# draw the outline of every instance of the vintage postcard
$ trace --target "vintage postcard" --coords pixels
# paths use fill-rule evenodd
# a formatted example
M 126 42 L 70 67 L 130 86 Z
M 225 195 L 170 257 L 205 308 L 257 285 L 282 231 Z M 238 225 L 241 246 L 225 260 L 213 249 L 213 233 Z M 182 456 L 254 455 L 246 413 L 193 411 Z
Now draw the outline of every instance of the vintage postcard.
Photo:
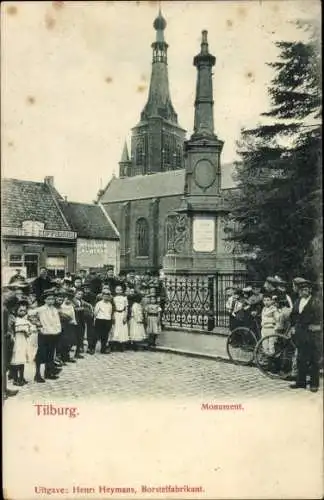
M 3 497 L 8 500 L 63 499 L 264 499 L 323 498 L 323 399 L 321 121 L 321 5 L 319 0 L 194 0 L 190 1 L 6 1 L 1 4 L 1 79 L 2 321 Z

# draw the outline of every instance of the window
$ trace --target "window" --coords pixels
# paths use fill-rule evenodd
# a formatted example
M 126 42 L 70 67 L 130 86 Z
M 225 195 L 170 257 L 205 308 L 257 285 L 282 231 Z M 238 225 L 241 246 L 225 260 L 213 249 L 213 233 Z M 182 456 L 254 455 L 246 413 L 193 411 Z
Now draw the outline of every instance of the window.
M 136 225 L 136 255 L 140 257 L 147 257 L 149 253 L 149 232 L 148 223 L 146 219 L 145 218 L 141 218 L 137 220 Z
M 46 268 L 48 269 L 48 273 L 51 278 L 63 278 L 65 274 L 66 270 L 66 257 L 60 256 L 50 256 L 52 257 L 47 257 L 46 264 Z
M 164 157 L 166 168 L 167 169 L 169 169 L 171 165 L 172 161 L 170 145 L 167 143 L 166 142 L 164 149 Z
M 136 149 L 136 164 L 137 166 L 142 165 L 143 161 L 144 152 L 143 147 L 143 145 L 141 141 L 137 146 Z
M 12 267 L 24 267 L 24 264 L 23 255 L 19 254 L 13 254 L 9 256 L 9 266 Z
M 39 256 L 36 254 L 25 254 L 24 257 L 24 264 L 26 268 L 27 272 L 27 277 L 34 277 L 38 276 L 38 260 Z
M 181 146 L 178 145 L 176 151 L 176 167 L 180 169 L 181 167 L 182 169 L 182 150 Z
M 26 274 L 27 278 L 37 277 L 38 273 L 38 260 L 39 258 L 38 254 L 11 254 L 9 257 L 9 267 L 26 267 Z

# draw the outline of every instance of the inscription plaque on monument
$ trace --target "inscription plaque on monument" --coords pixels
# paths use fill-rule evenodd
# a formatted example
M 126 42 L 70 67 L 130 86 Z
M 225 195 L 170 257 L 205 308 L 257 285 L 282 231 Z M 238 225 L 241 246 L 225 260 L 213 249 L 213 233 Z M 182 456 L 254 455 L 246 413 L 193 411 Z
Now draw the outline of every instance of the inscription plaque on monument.
M 194 251 L 201 252 L 213 252 L 215 249 L 215 219 L 210 217 L 195 216 L 193 220 L 193 247 Z

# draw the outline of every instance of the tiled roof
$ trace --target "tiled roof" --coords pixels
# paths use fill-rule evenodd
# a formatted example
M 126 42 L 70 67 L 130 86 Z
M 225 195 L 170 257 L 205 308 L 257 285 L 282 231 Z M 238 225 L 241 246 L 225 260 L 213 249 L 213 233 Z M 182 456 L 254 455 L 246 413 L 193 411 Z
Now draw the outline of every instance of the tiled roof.
M 101 203 L 124 201 L 139 199 L 180 195 L 184 194 L 185 174 L 185 169 L 171 171 L 147 175 L 139 175 L 132 177 L 119 178 L 113 177 L 109 183 L 100 199 Z M 226 164 L 222 166 L 222 188 L 227 189 L 235 186 L 232 176 L 233 170 L 233 164 Z
M 55 200 L 56 197 L 51 190 L 52 188 L 44 183 L 13 179 L 2 179 L 1 193 L 2 195 L 2 226 L 21 228 L 24 221 L 30 220 L 44 223 L 45 230 L 49 230 L 70 231 L 71 229 L 65 220 Z
M 184 190 L 184 184 L 185 180 L 184 175 L 185 171 L 183 169 L 172 171 L 147 175 L 138 175 L 133 177 L 117 178 L 113 177 L 106 189 L 101 199 L 100 198 L 101 203 L 119 201 L 123 201 L 158 197 L 171 196 L 183 194 Z
M 78 237 L 81 238 L 115 240 L 119 240 L 119 236 L 114 227 L 109 221 L 103 210 L 99 205 L 93 204 L 88 204 L 64 201 L 59 202 L 62 211 L 70 225 L 72 230 L 76 232 Z

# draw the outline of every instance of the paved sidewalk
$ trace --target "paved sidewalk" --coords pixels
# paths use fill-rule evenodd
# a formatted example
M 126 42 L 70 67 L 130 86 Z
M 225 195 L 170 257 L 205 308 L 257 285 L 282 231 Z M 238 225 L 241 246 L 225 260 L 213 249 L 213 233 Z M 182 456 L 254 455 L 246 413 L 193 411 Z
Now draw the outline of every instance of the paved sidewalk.
M 171 352 L 198 357 L 213 359 L 230 362 L 226 350 L 226 344 L 227 336 L 214 334 L 200 333 L 193 333 L 185 331 L 170 331 L 166 330 L 159 335 L 157 343 L 157 348 L 162 351 Z

